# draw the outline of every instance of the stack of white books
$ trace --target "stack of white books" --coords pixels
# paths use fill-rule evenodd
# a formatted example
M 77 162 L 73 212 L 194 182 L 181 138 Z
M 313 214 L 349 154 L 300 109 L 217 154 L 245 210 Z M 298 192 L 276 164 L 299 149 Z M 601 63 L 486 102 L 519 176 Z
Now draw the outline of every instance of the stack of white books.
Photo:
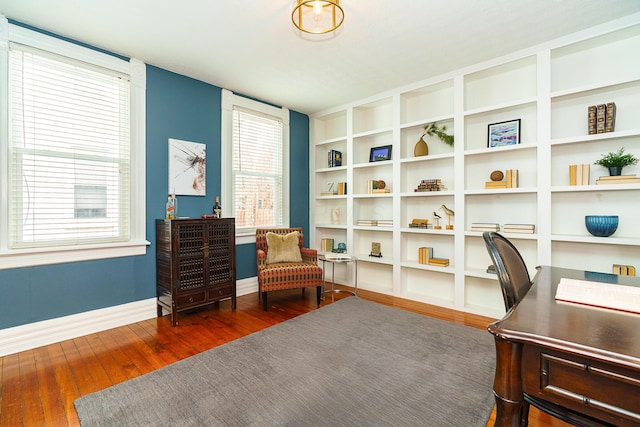
M 503 228 L 505 233 L 518 233 L 533 234 L 535 231 L 535 225 L 533 224 L 504 224 L 504 228 Z
M 497 223 L 472 223 L 471 226 L 471 230 L 474 231 L 493 231 L 495 232 L 500 231 L 500 225 Z

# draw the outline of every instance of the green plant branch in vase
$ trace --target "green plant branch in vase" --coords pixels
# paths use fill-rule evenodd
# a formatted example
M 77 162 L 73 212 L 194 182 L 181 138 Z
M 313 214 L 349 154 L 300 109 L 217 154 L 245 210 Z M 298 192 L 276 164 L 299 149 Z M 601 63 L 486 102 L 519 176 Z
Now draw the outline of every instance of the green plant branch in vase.
M 607 168 L 611 176 L 621 175 L 622 169 L 623 167 L 637 164 L 639 160 L 633 154 L 625 153 L 625 148 L 621 147 L 617 152 L 610 152 L 606 154 L 602 154 L 600 159 L 594 162 L 594 164 Z
M 454 135 L 449 135 L 445 133 L 447 129 L 446 124 L 439 127 L 436 122 L 433 123 L 429 123 L 424 126 L 424 131 L 422 137 L 426 136 L 424 135 L 436 136 L 445 143 L 450 146 L 454 145 Z

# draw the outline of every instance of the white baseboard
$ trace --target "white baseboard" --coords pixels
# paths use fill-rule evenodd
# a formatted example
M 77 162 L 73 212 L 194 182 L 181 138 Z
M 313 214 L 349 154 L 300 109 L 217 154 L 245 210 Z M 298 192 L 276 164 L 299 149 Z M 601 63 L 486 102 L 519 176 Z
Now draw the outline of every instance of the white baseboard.
M 251 293 L 258 292 L 258 286 L 257 277 L 255 276 L 250 278 L 238 280 L 236 283 L 236 292 L 237 296 L 245 295 Z
M 156 317 L 157 313 L 156 297 L 148 299 L 120 305 L 28 324 L 0 330 L 0 357 L 74 338 L 142 321 Z M 258 291 L 257 276 L 237 281 L 237 297 Z
M 0 330 L 0 356 L 11 354 L 101 331 L 149 319 L 156 316 L 156 298 L 148 299 L 106 308 L 18 326 L 6 329 Z

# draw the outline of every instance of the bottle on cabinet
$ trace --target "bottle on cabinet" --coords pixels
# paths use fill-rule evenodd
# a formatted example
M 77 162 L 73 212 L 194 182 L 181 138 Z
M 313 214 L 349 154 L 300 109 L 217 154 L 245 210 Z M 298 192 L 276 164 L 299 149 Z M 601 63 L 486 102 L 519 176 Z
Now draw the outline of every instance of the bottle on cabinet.
M 174 192 L 173 194 L 172 192 L 171 196 L 173 203 L 173 207 L 174 219 L 175 219 L 179 218 L 178 205 L 178 200 Z
M 215 203 L 213 207 L 213 213 L 215 216 L 215 218 L 221 218 L 222 207 L 221 206 L 219 196 L 216 196 L 215 201 Z
M 168 220 L 172 220 L 176 218 L 175 213 L 175 207 L 174 200 L 170 194 L 168 198 L 166 205 L 165 214 L 165 219 Z

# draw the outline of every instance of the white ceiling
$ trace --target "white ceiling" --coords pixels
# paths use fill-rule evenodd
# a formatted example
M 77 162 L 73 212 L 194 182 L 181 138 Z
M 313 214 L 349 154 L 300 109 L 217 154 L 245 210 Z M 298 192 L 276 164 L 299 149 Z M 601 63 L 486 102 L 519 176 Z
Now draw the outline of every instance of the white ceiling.
M 307 114 L 351 102 L 532 46 L 640 11 L 640 0 L 341 0 L 345 15 L 344 24 L 335 36 L 327 40 L 315 41 L 300 37 L 291 23 L 292 0 L 59 0 L 0 0 L 0 12 L 8 18 L 159 67 Z

